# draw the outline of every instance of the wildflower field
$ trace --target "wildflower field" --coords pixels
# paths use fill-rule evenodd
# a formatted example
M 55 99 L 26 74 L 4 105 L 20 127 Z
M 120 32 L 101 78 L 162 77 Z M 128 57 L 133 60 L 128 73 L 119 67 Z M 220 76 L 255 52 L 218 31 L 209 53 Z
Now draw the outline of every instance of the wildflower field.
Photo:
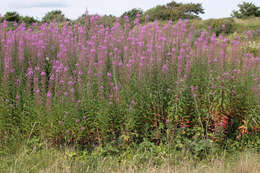
M 199 159 L 204 158 L 216 145 L 218 149 L 238 150 L 248 147 L 260 150 L 260 45 L 255 45 L 253 49 L 249 43 L 253 39 L 251 31 L 230 40 L 224 33 L 218 36 L 210 29 L 203 31 L 198 31 L 186 20 L 181 20 L 176 23 L 170 23 L 160 26 L 157 21 L 140 25 L 137 16 L 133 27 L 126 16 L 124 22 L 116 21 L 113 27 L 106 27 L 97 23 L 100 18 L 87 16 L 85 22 L 73 24 L 67 22 L 63 25 L 59 25 L 54 22 L 48 23 L 36 23 L 29 27 L 14 24 L 11 29 L 6 22 L 0 24 L 0 148 L 5 149 L 22 141 L 44 142 L 49 146 L 76 146 L 89 152 L 100 146 L 104 147 L 105 154 L 115 154 L 126 150 L 130 147 L 136 145 L 156 147 L 163 145 L 172 147 L 174 151 L 187 152 Z

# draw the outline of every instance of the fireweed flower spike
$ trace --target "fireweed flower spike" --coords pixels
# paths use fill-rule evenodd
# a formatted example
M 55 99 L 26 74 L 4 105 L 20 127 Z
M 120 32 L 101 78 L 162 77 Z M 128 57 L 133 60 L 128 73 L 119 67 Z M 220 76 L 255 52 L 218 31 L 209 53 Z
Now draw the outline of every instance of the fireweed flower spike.
M 32 111 L 27 114 L 36 115 L 32 110 L 42 111 L 53 125 L 59 120 L 64 123 L 64 127 L 70 127 L 69 135 L 65 133 L 67 129 L 63 129 L 57 133 L 72 136 L 83 141 L 87 139 L 90 143 L 105 142 L 101 139 L 107 139 L 107 134 L 111 132 L 115 136 L 121 136 L 123 131 L 128 128 L 127 134 L 137 133 L 142 134 L 145 126 L 150 134 L 155 134 L 153 125 L 162 124 L 166 128 L 166 122 L 179 127 L 178 116 L 193 117 L 192 125 L 206 124 L 210 127 L 214 127 L 213 113 L 223 119 L 218 111 L 227 112 L 239 112 L 249 125 L 248 127 L 248 132 L 255 130 L 249 128 L 253 124 L 252 115 L 259 117 L 255 112 L 259 112 L 260 80 L 260 45 L 255 44 L 252 49 L 247 41 L 251 40 L 254 34 L 251 30 L 243 36 L 232 38 L 224 34 L 216 35 L 213 28 L 209 31 L 200 31 L 190 25 L 189 21 L 181 20 L 176 23 L 171 21 L 162 25 L 159 21 L 149 22 L 149 16 L 145 16 L 146 23 L 141 23 L 144 17 L 138 14 L 133 22 L 127 15 L 122 20 L 116 19 L 112 25 L 102 24 L 102 17 L 90 16 L 86 10 L 86 17 L 82 17 L 82 22 L 74 23 L 66 22 L 61 25 L 55 22 L 34 24 L 30 27 L 18 23 L 16 27 L 9 27 L 7 21 L 0 22 L 0 73 L 0 86 L 1 90 L 0 101 L 5 99 L 14 100 L 13 106 L 8 107 L 8 112 L 14 112 L 20 117 L 19 110 Z M 198 115 L 202 115 L 200 122 L 193 113 L 196 108 Z M 70 114 L 59 117 L 61 112 L 70 112 Z M 57 131 L 50 128 L 49 134 L 53 135 Z M 187 122 L 183 121 L 182 127 L 187 128 Z M 161 116 L 153 119 L 154 114 Z M 230 117 L 240 118 L 231 114 Z M 236 127 L 242 127 L 240 123 Z M 240 107 L 243 102 L 243 109 Z M 227 24 L 223 29 L 227 29 Z M 34 105 L 36 109 L 31 109 Z M 51 122 L 55 119 L 55 123 Z

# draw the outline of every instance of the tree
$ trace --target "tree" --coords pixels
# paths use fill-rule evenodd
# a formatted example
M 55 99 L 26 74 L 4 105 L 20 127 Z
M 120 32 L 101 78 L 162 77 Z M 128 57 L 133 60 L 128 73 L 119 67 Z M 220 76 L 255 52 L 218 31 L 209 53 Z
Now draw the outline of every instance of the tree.
M 60 23 L 61 22 L 65 22 L 69 20 L 64 16 L 64 15 L 61 10 L 55 10 L 48 12 L 42 19 L 43 22 L 50 22 L 54 20 L 55 18 L 56 22 Z
M 38 22 L 34 17 L 24 16 L 26 17 L 21 17 L 21 22 L 22 20 L 25 24 L 30 25 L 34 23 Z
M 22 16 L 21 16 L 16 12 L 7 12 L 3 17 L 1 20 L 5 20 L 9 22 L 13 22 L 20 23 L 24 22 L 26 25 L 30 25 L 34 23 L 38 22 L 34 17 L 24 16 L 26 17 Z
M 8 12 L 3 16 L 2 20 L 5 20 L 11 22 L 17 22 L 17 23 L 21 21 L 21 16 L 16 12 Z
M 150 9 L 145 12 L 145 15 L 149 15 L 149 19 L 152 21 L 157 20 L 169 20 L 171 17 L 171 15 L 165 6 L 161 5 L 159 5 L 155 7 Z
M 233 17 L 239 18 L 254 17 L 260 17 L 260 7 L 257 7 L 257 6 L 250 2 L 243 2 L 243 3 L 238 5 L 239 9 L 240 10 L 233 10 L 232 14 L 230 15 Z
M 121 16 L 122 19 L 124 16 L 128 16 L 128 17 L 130 21 L 134 21 L 136 18 L 138 13 L 141 17 L 142 17 L 144 13 L 142 9 L 139 9 L 136 8 L 132 9 L 123 13 Z
M 174 1 L 173 1 L 165 5 L 159 5 L 154 8 L 150 9 L 147 11 L 146 12 L 150 17 L 151 20 L 169 20 L 188 19 L 199 18 L 199 14 L 204 14 L 204 9 L 203 9 L 201 4 L 199 3 L 186 3 L 188 4 L 178 3 Z

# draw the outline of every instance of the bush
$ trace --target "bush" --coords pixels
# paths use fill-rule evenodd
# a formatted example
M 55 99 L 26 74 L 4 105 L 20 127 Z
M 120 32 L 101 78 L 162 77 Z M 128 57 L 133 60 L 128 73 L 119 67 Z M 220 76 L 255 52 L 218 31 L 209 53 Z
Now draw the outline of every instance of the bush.
M 22 17 L 21 21 L 22 20 L 25 24 L 30 25 L 34 23 L 39 22 L 33 17 L 25 16 L 26 17 Z
M 217 36 L 221 34 L 220 33 L 230 34 L 234 32 L 234 27 L 235 23 L 233 19 L 229 18 L 225 18 L 221 19 L 210 19 L 206 21 L 205 20 L 205 25 L 208 26 L 210 26 L 212 32 L 215 32 Z
M 133 22 L 136 18 L 138 14 L 140 18 L 141 17 L 142 17 L 144 13 L 142 9 L 139 9 L 135 8 L 133 9 L 123 13 L 123 15 L 121 15 L 121 18 L 125 18 L 123 17 L 128 16 L 130 22 Z
M 56 20 L 56 22 L 61 23 L 63 23 L 69 20 L 69 19 L 66 18 L 62 12 L 63 11 L 58 10 L 55 10 L 48 12 L 42 19 L 43 22 L 53 22 L 51 21 Z

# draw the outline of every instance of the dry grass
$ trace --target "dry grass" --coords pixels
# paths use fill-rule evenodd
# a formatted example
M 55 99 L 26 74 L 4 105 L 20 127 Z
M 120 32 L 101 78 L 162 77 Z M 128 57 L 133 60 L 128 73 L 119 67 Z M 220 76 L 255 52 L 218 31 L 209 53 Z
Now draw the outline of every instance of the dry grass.
M 253 18 L 243 19 L 235 19 L 235 22 L 239 24 L 246 25 L 255 24 L 259 24 L 260 20 L 260 18 L 258 17 L 253 17 L 255 18 L 251 17 Z
M 248 154 L 243 154 L 238 158 L 234 159 L 237 161 L 230 161 L 222 159 L 215 159 L 208 163 L 199 163 L 197 166 L 193 161 L 189 162 L 185 161 L 181 163 L 178 165 L 172 165 L 166 164 L 160 168 L 159 168 L 150 167 L 139 170 L 135 167 L 128 168 L 130 169 L 125 169 L 125 167 L 124 167 L 114 172 L 118 173 L 122 172 L 131 173 L 139 172 L 146 173 L 260 173 L 260 155 L 258 154 L 246 153 Z
M 238 157 L 224 158 L 214 158 L 210 161 L 203 161 L 198 163 L 192 160 L 183 160 L 177 164 L 173 158 L 165 158 L 164 164 L 158 168 L 152 164 L 153 162 L 149 162 L 145 165 L 139 164 L 133 164 L 136 162 L 131 162 L 131 159 L 122 161 L 120 164 L 114 159 L 110 157 L 97 158 L 94 162 L 89 162 L 89 160 L 80 159 L 68 153 L 74 153 L 74 151 L 68 149 L 64 151 L 60 151 L 53 149 L 29 150 L 24 147 L 21 151 L 14 156 L 8 156 L 0 159 L 0 172 L 7 173 L 28 173 L 26 172 L 35 173 L 77 173 L 100 172 L 119 173 L 123 172 L 130 173 L 134 173 L 138 172 L 143 173 L 214 173 L 260 173 L 260 154 L 250 152 L 238 154 Z

